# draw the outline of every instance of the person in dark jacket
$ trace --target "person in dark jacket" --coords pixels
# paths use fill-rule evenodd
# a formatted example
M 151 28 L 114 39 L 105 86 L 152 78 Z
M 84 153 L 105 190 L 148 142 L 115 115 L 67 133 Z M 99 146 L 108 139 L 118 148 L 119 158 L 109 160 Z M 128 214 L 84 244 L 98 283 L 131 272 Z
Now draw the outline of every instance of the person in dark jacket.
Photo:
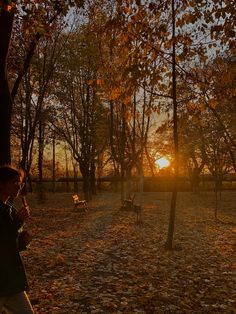
M 24 266 L 19 252 L 27 248 L 30 241 L 30 237 L 27 231 L 22 230 L 22 228 L 24 221 L 29 215 L 29 211 L 26 205 L 17 211 L 8 201 L 18 196 L 21 189 L 24 175 L 23 171 L 17 170 L 10 166 L 2 166 L 0 169 L 0 313 L 23 314 L 31 314 L 34 312 L 26 292 L 28 285 Z

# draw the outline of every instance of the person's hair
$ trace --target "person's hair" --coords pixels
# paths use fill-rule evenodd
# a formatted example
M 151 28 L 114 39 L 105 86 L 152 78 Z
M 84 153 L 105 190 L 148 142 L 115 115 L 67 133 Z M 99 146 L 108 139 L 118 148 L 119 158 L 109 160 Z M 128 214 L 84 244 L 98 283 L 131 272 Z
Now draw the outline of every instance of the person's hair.
M 17 177 L 23 179 L 24 175 L 24 171 L 21 169 L 18 170 L 11 166 L 7 165 L 5 166 L 1 166 L 0 169 L 0 183 L 5 183 Z

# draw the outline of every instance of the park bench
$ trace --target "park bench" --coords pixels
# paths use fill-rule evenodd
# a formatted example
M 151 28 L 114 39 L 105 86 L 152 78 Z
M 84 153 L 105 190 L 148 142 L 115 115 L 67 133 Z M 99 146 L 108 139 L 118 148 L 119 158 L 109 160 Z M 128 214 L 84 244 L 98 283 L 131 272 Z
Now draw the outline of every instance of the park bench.
M 81 200 L 80 195 L 78 194 L 74 195 L 73 196 L 74 209 L 80 208 L 81 209 L 86 210 L 88 209 L 86 200 Z
M 135 193 L 132 198 L 131 196 L 128 198 L 123 200 L 123 202 L 121 208 L 123 210 L 132 210 L 130 211 L 134 210 L 134 203 Z
M 126 199 L 124 199 L 120 210 L 131 211 L 135 213 L 136 213 L 136 223 L 141 225 L 142 223 L 142 216 L 141 218 L 142 206 L 140 205 L 134 204 L 134 201 L 135 195 L 134 193 L 133 197 L 130 197 Z

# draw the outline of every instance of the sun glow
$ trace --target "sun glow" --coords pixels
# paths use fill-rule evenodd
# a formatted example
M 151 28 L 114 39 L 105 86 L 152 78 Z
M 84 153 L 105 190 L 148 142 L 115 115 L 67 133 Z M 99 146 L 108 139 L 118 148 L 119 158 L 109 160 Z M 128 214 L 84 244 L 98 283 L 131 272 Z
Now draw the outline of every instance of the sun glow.
M 170 165 L 170 161 L 165 157 L 161 157 L 160 159 L 156 160 L 156 164 L 160 170 L 161 169 L 168 167 Z

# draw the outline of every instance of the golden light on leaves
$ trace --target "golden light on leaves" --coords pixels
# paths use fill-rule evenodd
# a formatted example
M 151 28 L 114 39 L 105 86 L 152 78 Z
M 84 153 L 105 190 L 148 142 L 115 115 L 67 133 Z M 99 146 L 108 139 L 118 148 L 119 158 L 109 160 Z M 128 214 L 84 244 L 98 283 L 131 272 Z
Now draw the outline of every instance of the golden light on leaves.
M 113 88 L 111 92 L 110 99 L 111 100 L 117 100 L 119 97 L 121 93 L 121 91 L 119 87 L 115 87 L 117 88 Z
M 104 80 L 102 79 L 97 79 L 97 85 L 99 86 L 103 86 L 104 84 Z
M 170 161 L 165 157 L 163 157 L 159 158 L 156 162 L 156 164 L 160 170 L 161 169 L 168 167 L 170 165 Z
M 2 8 L 2 10 L 10 12 L 12 8 L 12 5 L 7 4 L 2 1 L 0 1 L 0 11 Z
M 209 103 L 209 107 L 213 108 L 214 110 L 218 104 L 217 100 L 213 99 L 210 99 L 208 103 Z

